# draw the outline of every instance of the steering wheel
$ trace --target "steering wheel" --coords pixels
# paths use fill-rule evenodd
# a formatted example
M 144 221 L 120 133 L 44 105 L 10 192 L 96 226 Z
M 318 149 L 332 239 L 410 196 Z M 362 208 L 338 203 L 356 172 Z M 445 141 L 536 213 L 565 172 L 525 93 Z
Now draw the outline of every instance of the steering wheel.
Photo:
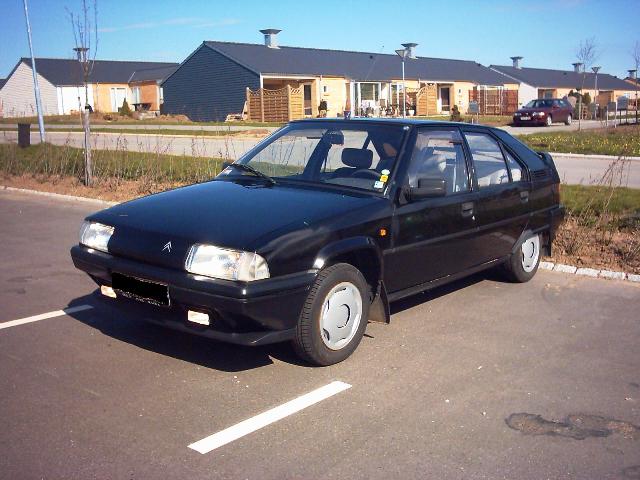
M 375 180 L 379 180 L 380 174 L 377 172 L 372 170 L 366 169 L 358 169 L 350 175 L 350 177 L 355 178 L 370 178 Z

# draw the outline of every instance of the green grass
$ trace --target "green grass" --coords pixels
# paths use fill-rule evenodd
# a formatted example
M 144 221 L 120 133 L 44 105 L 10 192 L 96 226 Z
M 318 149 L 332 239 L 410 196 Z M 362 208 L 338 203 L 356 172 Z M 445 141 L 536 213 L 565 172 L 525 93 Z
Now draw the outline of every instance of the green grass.
M 617 126 L 619 127 L 600 130 L 588 130 L 567 132 L 541 133 L 517 136 L 519 139 L 534 149 L 555 152 L 585 154 L 597 154 L 619 156 L 640 156 L 640 127 L 634 126 Z
M 92 133 L 107 133 L 118 134 L 141 135 L 155 135 L 176 136 L 174 135 L 193 137 L 210 137 L 237 136 L 246 135 L 248 131 L 224 130 L 220 131 L 208 130 L 196 130 L 194 125 L 194 130 L 162 129 L 152 128 L 138 129 L 140 128 L 133 129 L 124 127 L 122 128 L 102 128 L 94 126 L 90 129 Z M 49 133 L 76 133 L 83 132 L 83 128 L 57 128 L 48 130 Z M 0 126 L 0 131 L 11 131 L 15 132 L 18 130 L 14 128 Z M 256 127 L 256 131 L 261 128 Z
M 575 185 L 569 185 L 561 184 L 561 198 L 568 211 L 575 215 L 581 215 L 589 204 L 595 215 L 602 215 L 606 201 L 611 196 L 608 206 L 608 212 L 614 215 L 640 215 L 640 189 L 621 187 L 615 188 L 612 193 L 610 188 L 606 187 Z
M 142 180 L 160 183 L 194 183 L 209 180 L 220 172 L 223 160 L 219 158 L 201 158 L 186 156 L 133 152 L 125 150 L 93 150 L 94 175 L 96 179 Z M 0 144 L 0 171 L 9 175 L 33 174 L 38 175 L 83 178 L 84 166 L 83 150 L 78 148 L 45 144 L 35 145 L 22 149 L 13 144 Z

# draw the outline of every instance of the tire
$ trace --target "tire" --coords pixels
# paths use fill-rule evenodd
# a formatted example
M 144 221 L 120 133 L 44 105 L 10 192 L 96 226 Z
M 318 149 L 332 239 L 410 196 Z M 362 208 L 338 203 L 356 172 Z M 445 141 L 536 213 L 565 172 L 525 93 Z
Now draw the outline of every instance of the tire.
M 570 115 L 568 115 L 566 122 L 565 120 L 565 125 L 569 125 L 568 126 L 572 124 L 572 116 Z
M 552 126 L 553 122 L 551 115 L 547 115 L 546 121 L 545 124 L 548 127 Z
M 541 235 L 535 234 L 525 240 L 511 256 L 504 265 L 507 276 L 512 281 L 518 283 L 525 283 L 532 279 L 537 272 L 540 260 L 541 246 Z
M 302 359 L 314 365 L 325 366 L 341 362 L 350 356 L 360 343 L 367 325 L 370 302 L 370 288 L 360 271 L 351 265 L 343 263 L 339 263 L 322 270 L 318 275 L 307 297 L 299 318 L 293 343 L 294 349 Z

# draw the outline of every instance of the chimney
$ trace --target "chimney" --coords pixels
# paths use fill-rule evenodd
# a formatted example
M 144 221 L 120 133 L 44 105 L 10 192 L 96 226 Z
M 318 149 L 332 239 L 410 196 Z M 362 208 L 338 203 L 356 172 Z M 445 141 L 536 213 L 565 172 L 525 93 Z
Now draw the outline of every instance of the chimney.
M 512 64 L 513 68 L 517 69 L 521 69 L 520 61 L 524 58 L 520 56 L 513 56 L 515 57 L 510 57 L 512 61 Z
M 582 69 L 580 68 L 584 65 L 582 64 L 584 63 L 578 62 L 572 64 L 574 68 L 574 72 L 577 73 L 581 73 Z
M 408 54 L 408 58 L 412 59 L 416 59 L 414 51 L 415 47 L 419 44 L 415 43 L 405 43 L 401 45 L 406 49 Z
M 629 70 L 628 69 L 629 77 L 632 79 L 636 79 L 637 77 L 637 70 L 633 69 Z
M 278 29 L 265 29 L 260 31 L 264 36 L 265 47 L 266 46 L 270 48 L 279 48 L 277 44 L 277 34 L 282 31 Z

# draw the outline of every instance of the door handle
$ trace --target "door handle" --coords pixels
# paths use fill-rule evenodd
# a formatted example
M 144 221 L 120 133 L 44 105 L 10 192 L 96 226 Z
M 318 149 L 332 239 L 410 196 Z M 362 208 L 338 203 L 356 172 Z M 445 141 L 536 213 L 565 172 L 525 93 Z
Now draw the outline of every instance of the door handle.
M 473 215 L 474 213 L 474 206 L 473 202 L 463 202 L 461 206 L 461 211 L 462 217 L 469 217 Z
M 529 199 L 529 192 L 527 191 L 521 191 L 520 194 L 520 198 L 522 203 L 527 203 Z

